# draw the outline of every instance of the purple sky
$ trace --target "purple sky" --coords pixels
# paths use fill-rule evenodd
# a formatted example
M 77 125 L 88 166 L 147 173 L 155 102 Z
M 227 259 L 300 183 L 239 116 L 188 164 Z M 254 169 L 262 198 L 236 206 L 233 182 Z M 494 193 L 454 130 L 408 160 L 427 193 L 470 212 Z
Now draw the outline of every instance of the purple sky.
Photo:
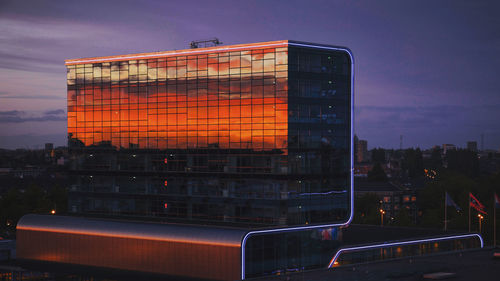
M 466 141 L 473 140 L 480 142 L 480 135 L 484 134 L 484 148 L 500 149 L 500 1 L 416 1 L 412 4 L 407 1 L 268 1 L 131 1 L 127 0 L 109 1 L 41 1 L 0 0 L 0 147 L 7 148 L 27 147 L 36 148 L 47 142 L 66 145 L 66 112 L 65 59 L 189 48 L 189 41 L 216 36 L 226 44 L 246 43 L 288 39 L 346 46 L 353 51 L 355 58 L 355 132 L 362 139 L 367 139 L 370 147 L 399 147 L 399 136 L 404 135 L 403 147 L 430 147 L 437 144 L 452 143 L 464 148 Z

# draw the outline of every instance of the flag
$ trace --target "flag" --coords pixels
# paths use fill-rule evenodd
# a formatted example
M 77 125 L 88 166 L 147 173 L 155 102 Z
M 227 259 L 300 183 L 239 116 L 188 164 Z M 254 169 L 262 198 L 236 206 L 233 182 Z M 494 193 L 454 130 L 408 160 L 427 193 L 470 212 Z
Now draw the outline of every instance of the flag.
M 446 205 L 449 206 L 453 206 L 457 211 L 461 211 L 461 209 L 453 200 L 450 195 L 446 192 Z
M 321 234 L 322 236 L 322 240 L 332 240 L 332 229 L 330 228 L 327 228 L 323 229 Z
M 469 193 L 469 201 L 470 207 L 472 207 L 478 211 L 479 212 L 484 214 L 488 214 L 484 211 L 485 206 L 479 202 L 480 201 L 471 194 L 473 193 Z
M 495 198 L 495 208 L 500 208 L 500 200 L 497 194 L 496 193 L 494 194 Z

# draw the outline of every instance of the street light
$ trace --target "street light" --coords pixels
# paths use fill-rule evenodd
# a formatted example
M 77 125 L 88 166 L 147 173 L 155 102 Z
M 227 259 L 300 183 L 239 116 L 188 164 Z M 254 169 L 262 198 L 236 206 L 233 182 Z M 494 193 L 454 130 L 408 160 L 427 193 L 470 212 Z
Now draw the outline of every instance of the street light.
M 384 218 L 383 220 L 385 212 L 383 209 L 380 209 L 379 211 L 381 215 L 381 226 L 383 226 Z
M 480 214 L 478 214 L 479 222 L 478 220 L 479 226 L 479 232 L 481 235 L 481 223 L 482 219 L 485 219 L 483 218 L 485 217 Z

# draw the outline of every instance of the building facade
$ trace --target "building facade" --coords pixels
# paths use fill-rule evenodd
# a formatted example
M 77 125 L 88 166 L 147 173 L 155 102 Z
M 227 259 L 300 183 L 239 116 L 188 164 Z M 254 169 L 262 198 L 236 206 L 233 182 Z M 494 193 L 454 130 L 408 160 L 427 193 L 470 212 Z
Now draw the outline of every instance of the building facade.
M 417 195 L 416 190 L 401 187 L 389 182 L 371 182 L 356 176 L 355 187 L 355 198 L 358 199 L 368 194 L 374 194 L 379 198 L 380 202 L 379 208 L 385 212 L 382 218 L 384 224 L 400 223 L 398 216 L 403 209 L 412 222 L 416 222 L 418 214 Z
M 468 150 L 470 150 L 476 152 L 478 151 L 477 141 L 467 141 L 466 145 Z
M 347 221 L 350 213 L 351 121 L 351 59 L 348 51 L 285 41 L 180 51 L 67 61 L 68 75 L 68 123 L 69 145 L 74 160 L 71 169 L 75 179 L 70 195 L 69 212 L 90 215 L 139 218 L 253 226 L 304 225 Z
M 367 145 L 367 141 L 365 140 L 358 140 L 356 144 L 355 143 L 356 149 L 356 162 L 359 163 L 363 163 L 369 161 L 369 155 Z

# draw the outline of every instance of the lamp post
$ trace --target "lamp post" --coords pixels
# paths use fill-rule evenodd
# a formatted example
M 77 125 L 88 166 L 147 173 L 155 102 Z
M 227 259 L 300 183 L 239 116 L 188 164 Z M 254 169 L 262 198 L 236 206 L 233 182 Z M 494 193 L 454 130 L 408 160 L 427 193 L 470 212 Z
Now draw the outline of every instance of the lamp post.
M 379 210 L 379 211 L 381 215 L 381 226 L 383 226 L 384 218 L 385 211 L 382 209 Z
M 479 232 L 481 235 L 481 223 L 483 218 L 484 220 L 484 217 L 480 214 L 478 214 L 479 222 L 478 220 L 479 226 Z

